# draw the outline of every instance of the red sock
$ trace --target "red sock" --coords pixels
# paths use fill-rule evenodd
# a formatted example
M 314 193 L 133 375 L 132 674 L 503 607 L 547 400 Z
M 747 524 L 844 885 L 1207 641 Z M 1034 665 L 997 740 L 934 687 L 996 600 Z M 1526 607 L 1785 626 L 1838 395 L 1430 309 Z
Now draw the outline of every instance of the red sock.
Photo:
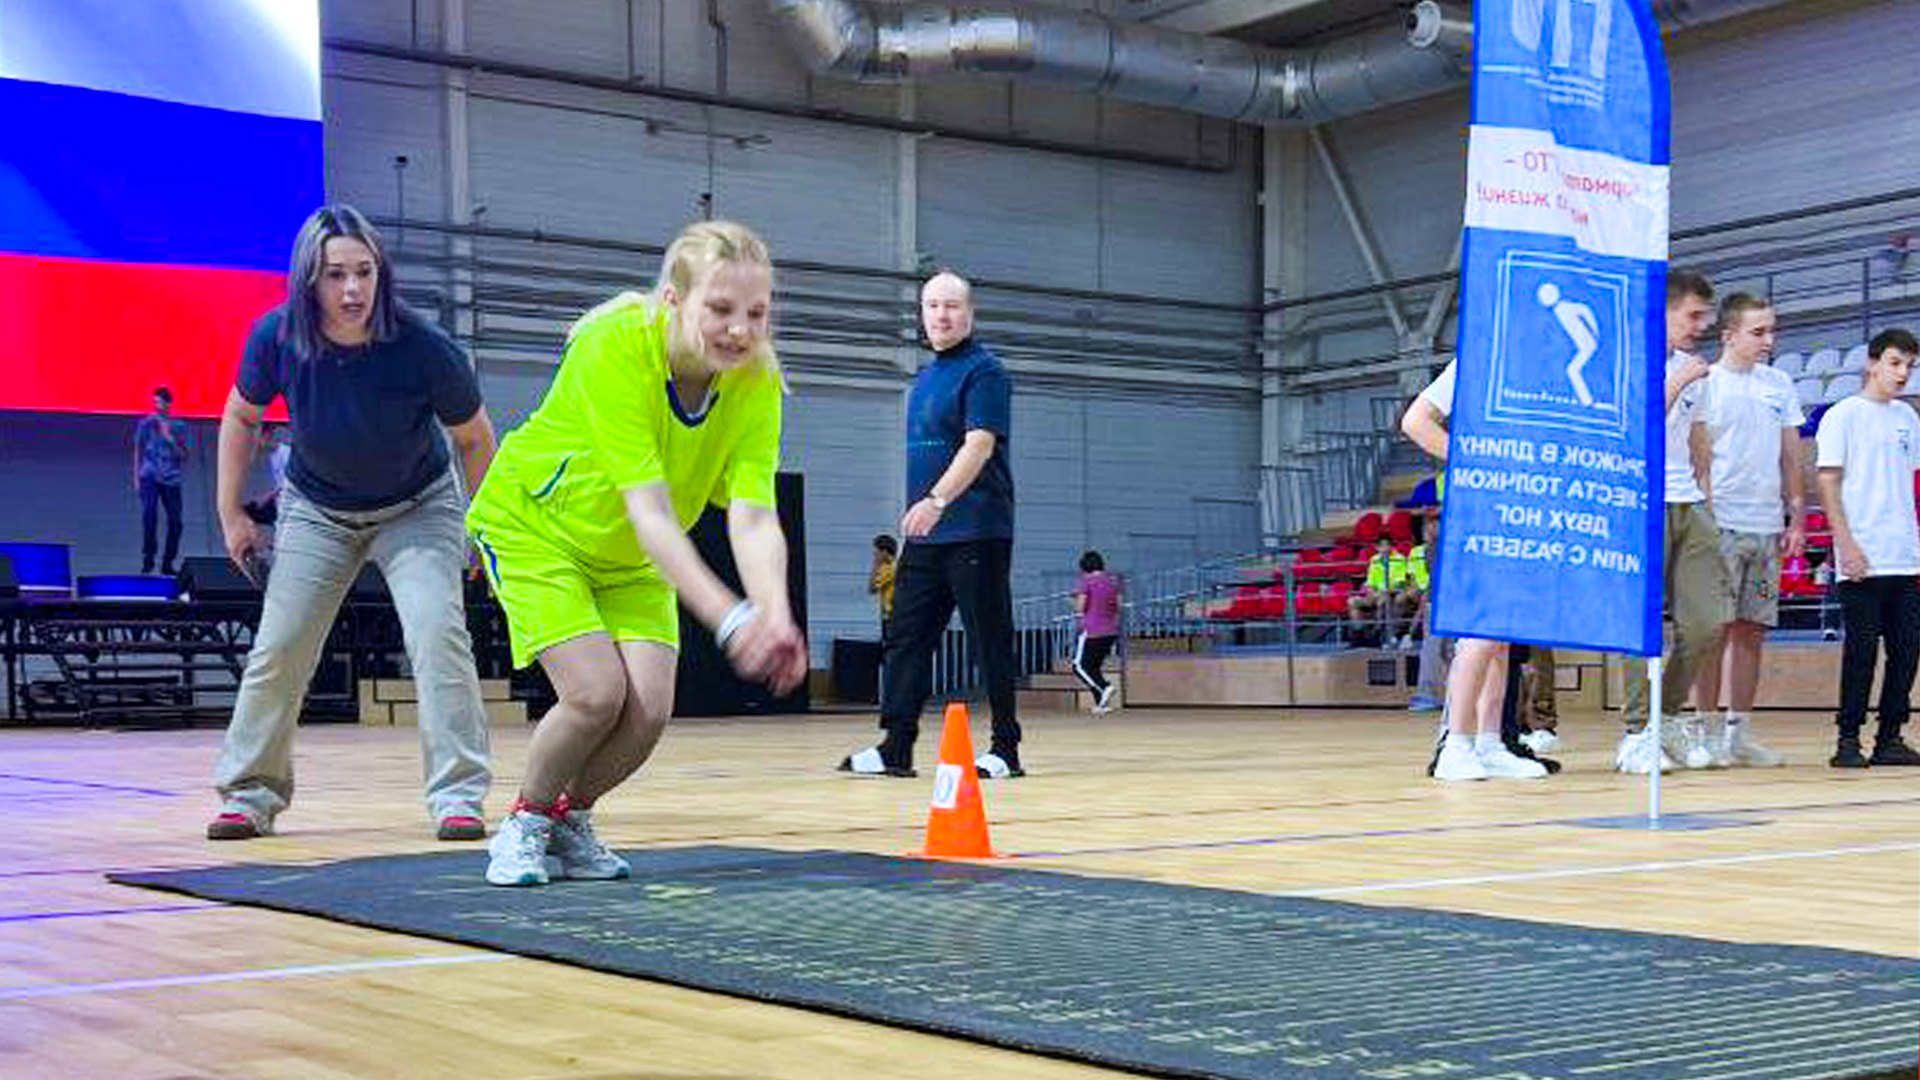
M 547 817 L 551 819 L 558 819 L 563 813 L 560 803 L 536 803 L 530 800 L 522 793 L 516 800 L 512 808 L 512 812 L 516 813 L 524 811 Z

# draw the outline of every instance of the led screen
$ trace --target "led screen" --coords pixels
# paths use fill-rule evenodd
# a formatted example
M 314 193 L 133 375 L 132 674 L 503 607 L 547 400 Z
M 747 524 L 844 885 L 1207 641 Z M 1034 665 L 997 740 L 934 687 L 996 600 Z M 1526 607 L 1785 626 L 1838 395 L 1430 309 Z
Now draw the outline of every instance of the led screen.
M 157 384 L 175 390 L 177 415 L 215 416 L 225 400 L 248 328 L 259 314 L 284 298 L 286 260 L 299 223 L 323 198 L 317 0 L 0 0 L 0 320 L 0 408 L 103 413 L 144 413 Z

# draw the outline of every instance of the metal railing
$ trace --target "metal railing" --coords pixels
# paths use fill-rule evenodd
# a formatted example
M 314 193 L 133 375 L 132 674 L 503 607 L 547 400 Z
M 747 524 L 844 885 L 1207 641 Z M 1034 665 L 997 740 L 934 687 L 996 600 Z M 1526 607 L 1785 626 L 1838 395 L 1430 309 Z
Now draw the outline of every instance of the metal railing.
M 1308 530 L 1318 528 L 1326 516 L 1327 504 L 1314 470 L 1305 464 L 1256 466 L 1258 499 L 1261 509 L 1262 547 L 1277 547 L 1300 536 Z

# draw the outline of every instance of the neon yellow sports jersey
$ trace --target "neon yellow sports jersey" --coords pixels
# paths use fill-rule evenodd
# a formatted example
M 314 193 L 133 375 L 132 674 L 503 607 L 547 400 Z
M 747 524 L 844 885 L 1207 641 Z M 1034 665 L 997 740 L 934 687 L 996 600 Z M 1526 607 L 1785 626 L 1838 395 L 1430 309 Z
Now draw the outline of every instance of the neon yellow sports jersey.
M 666 351 L 667 310 L 648 303 L 607 311 L 579 329 L 568 345 L 561 367 L 538 410 L 504 440 L 493 468 L 505 468 L 591 568 L 644 566 L 648 563 L 626 515 L 621 491 L 665 481 L 680 525 L 690 529 L 708 503 L 725 506 L 735 499 L 772 508 L 782 419 L 782 387 L 776 371 L 760 366 L 723 372 L 714 377 L 703 415 L 690 415 L 675 396 Z

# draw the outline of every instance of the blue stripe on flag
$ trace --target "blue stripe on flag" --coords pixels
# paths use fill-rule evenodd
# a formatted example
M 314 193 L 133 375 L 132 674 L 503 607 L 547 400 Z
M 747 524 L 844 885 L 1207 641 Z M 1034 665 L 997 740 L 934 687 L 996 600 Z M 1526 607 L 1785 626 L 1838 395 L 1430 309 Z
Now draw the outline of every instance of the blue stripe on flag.
M 299 224 L 323 200 L 323 128 L 319 122 L 259 116 L 50 84 L 0 79 L 0 196 L 0 250 L 42 255 L 249 269 L 284 269 Z

